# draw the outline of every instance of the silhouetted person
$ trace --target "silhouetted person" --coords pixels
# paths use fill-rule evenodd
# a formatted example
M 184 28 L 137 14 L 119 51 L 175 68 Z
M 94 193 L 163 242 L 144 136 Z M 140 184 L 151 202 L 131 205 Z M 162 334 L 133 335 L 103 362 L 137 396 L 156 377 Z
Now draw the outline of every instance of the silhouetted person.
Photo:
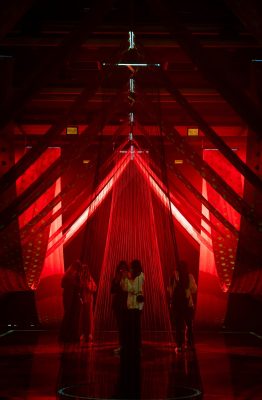
M 81 262 L 78 260 L 71 264 L 65 272 L 62 279 L 61 284 L 63 291 L 63 299 L 64 313 L 60 333 L 60 340 L 66 342 L 76 342 L 80 340 L 79 323 L 81 302 L 80 299 L 80 284 Z
M 87 264 L 83 264 L 82 267 L 80 277 L 80 299 L 81 303 L 80 324 L 80 335 L 81 343 L 91 343 L 93 338 L 93 300 L 94 294 L 97 290 L 97 286 L 92 277 L 89 269 Z
M 111 286 L 112 302 L 112 306 L 115 316 L 117 324 L 119 335 L 119 347 L 113 351 L 117 352 L 116 353 L 120 352 L 121 348 L 123 348 L 124 342 L 124 336 L 126 320 L 127 306 L 127 291 L 122 290 L 121 281 L 128 276 L 128 264 L 122 259 L 116 267 L 115 275 L 112 281 Z
M 144 304 L 143 286 L 144 284 L 144 274 L 142 270 L 141 261 L 134 259 L 131 264 L 131 278 L 127 277 L 123 280 L 121 284 L 123 289 L 128 292 L 127 301 L 127 320 L 125 328 L 126 330 L 125 338 L 126 342 L 126 349 L 132 354 L 134 354 L 141 349 L 141 312 L 143 308 Z
M 180 351 L 185 347 L 193 348 L 193 328 L 194 306 L 193 296 L 197 290 L 197 286 L 193 275 L 189 273 L 186 262 L 180 261 L 177 269 L 174 273 L 170 280 L 169 288 L 171 311 L 171 319 L 174 325 L 177 350 Z

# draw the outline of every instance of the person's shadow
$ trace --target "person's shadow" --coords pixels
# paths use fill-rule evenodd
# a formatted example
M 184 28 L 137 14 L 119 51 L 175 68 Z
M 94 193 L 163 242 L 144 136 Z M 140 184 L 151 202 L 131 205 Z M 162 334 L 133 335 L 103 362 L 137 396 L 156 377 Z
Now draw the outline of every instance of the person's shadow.
M 182 398 L 203 399 L 203 393 L 202 382 L 198 362 L 196 351 L 192 351 L 187 351 L 179 354 L 173 353 L 173 359 L 170 365 L 169 376 L 169 381 L 167 394 L 167 398 Z
M 135 351 L 131 351 L 128 349 L 121 351 L 120 357 L 119 372 L 119 376 L 116 393 L 113 397 L 117 399 L 141 399 L 141 363 L 140 350 Z

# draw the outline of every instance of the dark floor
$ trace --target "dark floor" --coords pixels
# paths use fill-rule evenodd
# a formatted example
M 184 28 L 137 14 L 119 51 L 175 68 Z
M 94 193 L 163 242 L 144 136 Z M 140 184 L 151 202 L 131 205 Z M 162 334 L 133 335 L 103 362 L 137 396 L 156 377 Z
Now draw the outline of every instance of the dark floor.
M 56 331 L 16 330 L 1 333 L 0 338 L 0 399 L 40 399 L 44 400 L 59 399 L 126 399 L 190 399 L 223 400 L 235 399 L 248 400 L 262 400 L 262 338 L 252 333 L 208 332 L 196 332 L 196 352 L 190 351 L 177 354 L 171 345 L 158 342 L 144 342 L 141 356 L 130 359 L 114 355 L 115 344 L 111 342 L 95 344 L 91 347 L 82 347 L 74 344 L 65 346 L 58 343 Z

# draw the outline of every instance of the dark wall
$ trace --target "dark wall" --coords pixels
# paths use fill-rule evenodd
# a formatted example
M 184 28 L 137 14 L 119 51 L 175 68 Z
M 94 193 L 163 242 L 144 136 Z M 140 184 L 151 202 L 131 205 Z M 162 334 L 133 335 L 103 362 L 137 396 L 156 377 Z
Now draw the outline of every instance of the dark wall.
M 37 313 L 35 305 L 35 293 L 32 291 L 19 291 L 17 292 L 11 292 L 1 296 L 0 299 L 0 325 L 2 329 L 11 325 L 10 329 L 11 328 L 26 328 L 31 327 L 31 325 L 38 326 L 38 320 Z
M 262 333 L 262 298 L 255 298 L 249 294 L 231 293 L 230 292 L 228 300 L 228 306 L 226 315 L 225 320 L 225 327 L 228 329 L 244 331 L 252 331 L 258 333 Z

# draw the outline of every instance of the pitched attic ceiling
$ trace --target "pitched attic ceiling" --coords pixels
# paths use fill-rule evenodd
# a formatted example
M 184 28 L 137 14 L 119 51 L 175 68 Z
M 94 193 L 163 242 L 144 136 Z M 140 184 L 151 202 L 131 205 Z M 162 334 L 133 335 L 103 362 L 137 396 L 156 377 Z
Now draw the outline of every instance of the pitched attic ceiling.
M 192 60 L 178 42 L 156 10 L 157 1 L 135 1 L 129 2 L 115 1 L 101 22 L 83 39 L 80 47 L 73 46 L 69 49 L 68 54 L 56 70 L 41 82 L 41 74 L 39 88 L 35 90 L 20 109 L 15 114 L 15 120 L 19 125 L 42 124 L 52 124 L 58 115 L 65 111 L 73 102 L 84 86 L 92 84 L 103 62 L 109 62 L 118 52 L 121 59 L 120 45 L 122 50 L 128 45 L 128 31 L 131 26 L 136 34 L 137 43 L 142 45 L 145 59 L 149 58 L 161 64 L 168 73 L 172 82 L 196 108 L 201 115 L 212 125 L 243 125 L 243 121 L 238 112 L 223 97 L 206 76 Z M 228 58 L 230 62 L 229 76 L 233 75 L 238 81 L 242 91 L 259 102 L 259 87 L 260 65 L 252 63 L 252 59 L 262 56 L 260 43 L 247 28 L 232 6 L 233 1 L 202 1 L 197 4 L 193 1 L 176 2 L 173 9 L 174 15 L 192 34 L 201 45 L 210 59 L 216 56 L 222 65 Z M 10 28 L 0 42 L 1 54 L 10 56 L 13 67 L 12 83 L 15 89 L 20 87 L 39 67 L 43 60 L 53 56 L 60 44 L 78 23 L 82 16 L 88 15 L 95 2 L 78 0 L 68 5 L 61 1 L 24 1 L 23 16 Z M 142 72 L 141 80 L 143 89 L 155 103 L 161 103 L 161 110 L 163 118 L 178 125 L 193 124 L 188 115 L 178 105 L 155 71 Z M 120 87 L 128 76 L 127 71 L 120 71 L 116 67 L 106 83 L 75 116 L 75 122 L 85 124 L 90 122 L 97 111 L 103 107 Z M 114 125 L 121 123 L 121 116 L 117 116 L 109 122 Z M 144 124 L 151 124 L 146 119 Z

